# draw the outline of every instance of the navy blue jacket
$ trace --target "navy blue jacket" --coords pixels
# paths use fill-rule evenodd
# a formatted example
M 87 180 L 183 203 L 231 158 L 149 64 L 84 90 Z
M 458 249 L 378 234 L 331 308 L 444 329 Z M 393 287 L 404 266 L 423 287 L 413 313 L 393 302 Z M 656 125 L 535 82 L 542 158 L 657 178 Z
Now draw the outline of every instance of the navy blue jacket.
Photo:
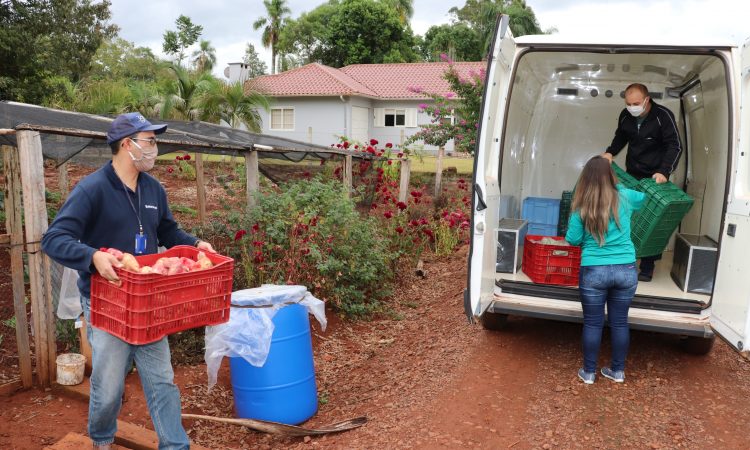
M 628 146 L 626 158 L 626 166 L 627 172 L 639 179 L 651 176 L 655 173 L 660 173 L 667 177 L 676 169 L 682 150 L 680 143 L 679 135 L 674 116 L 670 110 L 652 101 L 651 108 L 639 130 L 636 119 L 625 109 L 621 110 L 618 120 L 618 126 L 611 144 L 605 151 L 617 156 L 627 142 Z
M 156 253 L 159 246 L 170 247 L 177 245 L 193 245 L 198 239 L 182 230 L 175 221 L 169 208 L 165 190 L 156 179 L 145 173 L 140 173 L 137 182 L 136 193 L 126 187 L 115 173 L 111 161 L 95 172 L 84 178 L 77 184 L 42 238 L 42 249 L 51 258 L 64 266 L 77 270 L 79 274 L 78 288 L 82 296 L 90 297 L 90 276 L 95 270 L 92 259 L 94 253 L 102 247 L 113 248 L 135 254 L 135 237 L 139 230 L 139 223 L 134 208 L 139 211 L 144 233 L 147 237 L 147 247 L 144 254 Z

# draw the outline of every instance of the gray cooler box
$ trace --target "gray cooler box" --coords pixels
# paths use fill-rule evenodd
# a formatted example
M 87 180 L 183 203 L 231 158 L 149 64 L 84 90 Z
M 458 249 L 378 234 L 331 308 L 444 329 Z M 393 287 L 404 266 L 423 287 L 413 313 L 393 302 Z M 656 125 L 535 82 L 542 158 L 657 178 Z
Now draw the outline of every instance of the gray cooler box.
M 678 233 L 675 240 L 673 264 L 671 271 L 672 278 L 684 292 L 707 294 L 712 294 L 717 261 L 717 243 L 709 237 Z
M 528 230 L 528 221 L 524 220 L 504 218 L 500 220 L 497 230 L 497 249 L 496 272 L 509 273 L 515 274 L 520 269 L 522 262 L 524 240 Z

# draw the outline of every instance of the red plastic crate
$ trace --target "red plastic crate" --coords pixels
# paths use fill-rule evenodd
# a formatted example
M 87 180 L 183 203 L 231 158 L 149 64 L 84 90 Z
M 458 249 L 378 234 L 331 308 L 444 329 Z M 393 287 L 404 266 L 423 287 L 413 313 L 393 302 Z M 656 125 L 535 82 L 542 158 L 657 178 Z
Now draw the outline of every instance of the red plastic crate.
M 167 335 L 188 329 L 228 322 L 229 318 L 234 259 L 228 257 L 205 252 L 214 265 L 209 269 L 173 275 L 147 274 L 137 274 L 121 269 L 115 269 L 123 284 L 119 286 L 109 282 L 96 273 L 91 278 L 91 325 L 108 332 L 131 344 L 147 344 L 158 340 Z M 152 265 L 161 257 L 187 257 L 196 260 L 199 249 L 189 246 L 175 246 L 163 253 L 140 256 L 135 256 L 140 265 Z
M 559 237 L 532 235 L 526 235 L 522 265 L 523 272 L 535 283 L 569 286 L 574 286 L 578 285 L 581 257 L 581 247 L 566 245 L 560 245 L 542 244 L 537 241 L 547 238 L 565 242 L 565 238 Z

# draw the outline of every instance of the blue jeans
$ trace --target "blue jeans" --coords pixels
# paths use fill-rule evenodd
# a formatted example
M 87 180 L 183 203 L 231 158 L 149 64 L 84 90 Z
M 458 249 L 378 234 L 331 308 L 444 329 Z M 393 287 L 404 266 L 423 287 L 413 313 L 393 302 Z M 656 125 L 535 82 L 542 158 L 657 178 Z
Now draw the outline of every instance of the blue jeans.
M 181 421 L 181 407 L 179 390 L 173 381 L 174 374 L 172 369 L 169 345 L 166 337 L 156 342 L 144 345 L 132 345 L 100 329 L 88 325 L 87 334 L 92 350 L 92 373 L 90 379 L 90 396 L 88 426 L 89 435 L 95 445 L 112 444 L 117 428 L 116 420 L 120 410 L 126 375 L 130 370 L 134 361 L 143 387 L 150 415 L 159 440 L 159 449 L 189 449 L 189 440 Z M 82 296 L 82 304 L 86 320 L 90 325 L 90 299 Z
M 584 321 L 582 336 L 582 343 L 584 359 L 584 370 L 589 373 L 596 372 L 606 307 L 612 342 L 612 349 L 611 370 L 620 371 L 624 369 L 629 343 L 628 311 L 637 287 L 637 271 L 633 262 L 629 264 L 589 266 L 581 266 L 579 277 L 579 285 Z

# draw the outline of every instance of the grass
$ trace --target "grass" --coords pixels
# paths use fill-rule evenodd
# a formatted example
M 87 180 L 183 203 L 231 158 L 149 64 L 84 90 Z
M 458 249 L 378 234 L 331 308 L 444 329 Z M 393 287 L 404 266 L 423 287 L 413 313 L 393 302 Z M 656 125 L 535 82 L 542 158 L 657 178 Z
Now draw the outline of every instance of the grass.
M 445 157 L 443 160 L 443 169 L 451 167 L 455 167 L 458 174 L 470 175 L 473 171 L 474 159 L 470 158 Z M 417 172 L 434 173 L 436 169 L 437 159 L 435 156 L 422 156 L 424 157 L 412 159 L 412 172 Z M 228 156 L 203 154 L 203 158 L 204 162 L 222 162 L 222 157 L 227 164 L 233 161 L 237 163 L 244 163 L 244 158 L 240 157 L 233 158 Z M 280 160 L 274 160 L 272 164 L 284 165 L 315 166 L 319 165 L 319 160 L 307 160 L 297 163 Z M 157 159 L 164 161 L 173 161 L 177 154 L 172 153 L 168 154 L 162 155 Z M 192 154 L 191 164 L 194 160 L 194 154 Z

